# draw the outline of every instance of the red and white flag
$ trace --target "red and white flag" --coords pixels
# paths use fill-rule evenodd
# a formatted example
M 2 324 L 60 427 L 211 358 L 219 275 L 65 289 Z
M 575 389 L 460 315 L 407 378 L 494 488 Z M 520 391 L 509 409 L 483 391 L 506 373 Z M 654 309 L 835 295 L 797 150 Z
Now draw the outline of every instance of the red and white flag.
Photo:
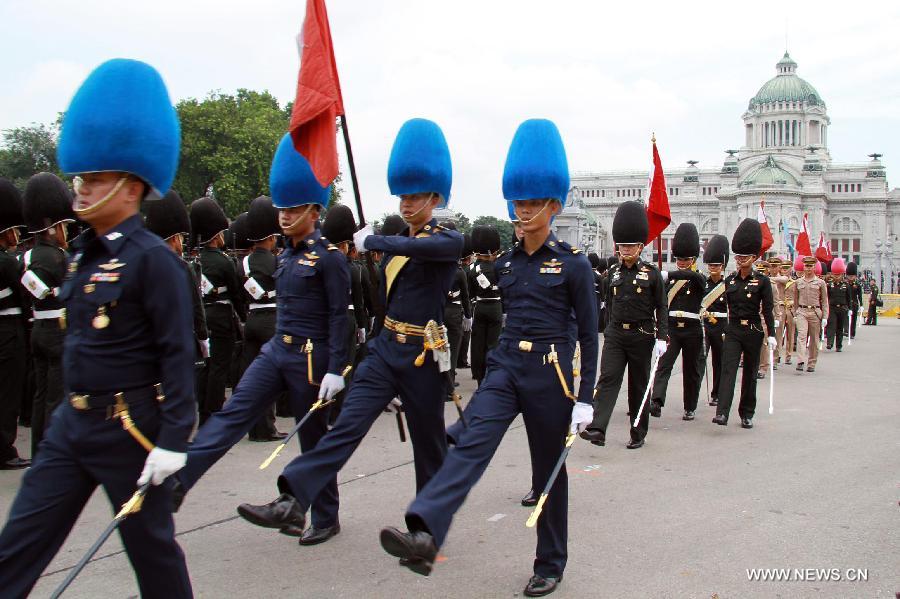
M 808 213 L 804 213 L 799 234 L 798 235 L 795 246 L 797 255 L 802 256 L 812 256 L 813 253 L 811 248 L 808 225 Z
M 770 230 L 764 210 L 764 201 L 761 200 L 758 211 L 758 220 L 762 233 L 762 243 L 759 256 L 762 256 L 774 243 L 774 239 Z
M 653 162 L 648 181 L 649 187 L 648 202 L 646 210 L 649 224 L 649 230 L 646 245 L 650 245 L 671 222 L 671 217 L 664 174 L 654 136 L 652 143 L 652 150 Z
M 815 252 L 815 256 L 818 261 L 829 263 L 834 259 L 828 243 L 825 237 L 824 232 L 820 232 L 820 238 Z
M 301 62 L 289 129 L 295 149 L 307 159 L 318 181 L 323 187 L 329 185 L 339 173 L 336 137 L 336 118 L 344 113 L 342 98 L 325 4 L 323 0 L 307 0 L 306 13 L 298 43 L 301 53 Z

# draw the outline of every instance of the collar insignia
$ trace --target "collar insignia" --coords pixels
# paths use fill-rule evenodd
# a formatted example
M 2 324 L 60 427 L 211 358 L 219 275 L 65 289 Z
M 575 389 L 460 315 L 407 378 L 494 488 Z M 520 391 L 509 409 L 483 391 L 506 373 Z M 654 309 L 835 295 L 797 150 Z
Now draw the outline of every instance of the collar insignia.
M 119 262 L 117 258 L 112 258 L 109 262 L 104 264 L 100 264 L 99 267 L 104 270 L 109 271 L 122 267 L 127 264 L 123 262 Z
M 119 232 L 118 231 L 114 231 L 114 232 L 107 234 L 106 237 L 108 240 L 113 241 L 124 236 Z

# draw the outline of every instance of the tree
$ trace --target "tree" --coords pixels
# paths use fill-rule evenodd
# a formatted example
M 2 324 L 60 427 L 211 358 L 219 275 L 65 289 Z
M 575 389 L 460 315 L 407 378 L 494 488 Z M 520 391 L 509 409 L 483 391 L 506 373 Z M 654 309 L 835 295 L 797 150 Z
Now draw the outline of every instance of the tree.
M 30 177 L 39 172 L 49 172 L 62 176 L 58 166 L 56 154 L 59 125 L 59 118 L 55 125 L 47 125 L 34 123 L 28 126 L 3 130 L 3 147 L 0 151 L 0 175 L 13 181 L 20 189 L 24 189 L 25 184 Z
M 508 248 L 512 246 L 514 242 L 514 228 L 512 224 L 509 220 L 505 220 L 499 219 L 493 216 L 479 216 L 473 221 L 472 226 L 491 226 L 497 229 L 500 236 L 502 248 Z
M 289 110 L 280 107 L 276 98 L 269 93 L 240 89 L 233 95 L 211 92 L 205 100 L 187 99 L 175 105 L 181 124 L 182 139 L 179 168 L 174 187 L 188 201 L 207 195 L 215 197 L 229 216 L 233 217 L 246 210 L 251 200 L 257 196 L 269 194 L 269 171 L 276 147 L 287 129 L 290 116 Z

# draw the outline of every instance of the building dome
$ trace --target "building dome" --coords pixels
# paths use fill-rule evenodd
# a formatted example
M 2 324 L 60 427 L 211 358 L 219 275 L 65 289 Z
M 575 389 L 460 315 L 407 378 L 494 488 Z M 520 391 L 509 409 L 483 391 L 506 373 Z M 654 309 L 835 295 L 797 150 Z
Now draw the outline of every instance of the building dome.
M 765 83 L 751 100 L 749 104 L 751 109 L 755 106 L 780 102 L 806 102 L 808 106 L 818 106 L 825 107 L 825 103 L 814 87 L 806 81 L 796 75 L 797 62 L 796 64 L 786 51 L 784 56 L 776 65 L 777 75 Z
M 801 186 L 796 177 L 789 172 L 779 166 L 775 161 L 772 155 L 769 155 L 766 161 L 761 165 L 749 173 L 745 179 L 740 183 L 741 187 L 753 187 L 782 185 Z

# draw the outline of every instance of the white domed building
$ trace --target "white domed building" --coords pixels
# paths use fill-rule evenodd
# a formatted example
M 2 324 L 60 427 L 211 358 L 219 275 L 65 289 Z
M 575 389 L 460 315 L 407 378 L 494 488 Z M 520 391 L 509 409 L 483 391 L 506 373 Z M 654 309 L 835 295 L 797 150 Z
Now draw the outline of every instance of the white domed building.
M 703 241 L 717 232 L 730 238 L 741 218 L 756 217 L 760 200 L 765 200 L 766 212 L 775 242 L 770 254 L 788 254 L 778 224 L 783 222 L 792 238 L 796 239 L 804 212 L 808 214 L 813 249 L 823 229 L 835 254 L 856 261 L 863 268 L 879 272 L 879 259 L 886 278 L 900 265 L 897 237 L 900 233 L 900 189 L 888 190 L 886 173 L 877 153 L 870 154 L 868 162 L 845 164 L 833 163 L 828 150 L 829 119 L 823 98 L 813 86 L 796 74 L 797 64 L 787 53 L 776 65 L 776 74 L 752 97 L 742 117 L 744 124 L 743 146 L 738 150 L 729 150 L 721 168 L 698 168 L 696 161 L 689 161 L 686 168 L 665 170 L 672 222 L 663 234 L 663 262 L 673 262 L 669 249 L 677 224 L 690 221 L 696 225 Z M 616 207 L 624 200 L 646 200 L 648 171 L 633 171 L 573 173 L 569 205 L 553 223 L 559 237 L 586 251 L 607 255 L 613 253 L 612 222 Z

